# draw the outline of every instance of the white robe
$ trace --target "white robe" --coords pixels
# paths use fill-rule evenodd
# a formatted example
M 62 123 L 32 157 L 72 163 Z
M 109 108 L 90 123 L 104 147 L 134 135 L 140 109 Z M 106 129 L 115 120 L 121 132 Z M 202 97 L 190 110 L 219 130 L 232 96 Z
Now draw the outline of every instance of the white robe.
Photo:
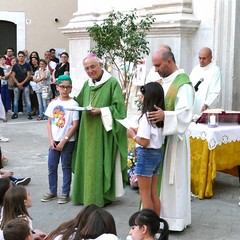
M 215 62 L 211 62 L 210 64 L 205 67 L 200 67 L 202 66 L 198 65 L 194 67 L 189 77 L 194 86 L 196 85 L 198 81 L 202 78 L 204 79 L 202 83 L 199 86 L 198 90 L 195 95 L 195 98 L 193 110 L 193 114 L 201 115 L 201 109 L 204 104 L 206 104 L 211 108 L 218 108 L 220 107 L 220 103 L 221 81 L 221 75 L 219 67 L 217 66 Z
M 161 202 L 161 217 L 167 221 L 169 225 L 169 229 L 173 231 L 182 231 L 186 226 L 191 224 L 191 205 L 190 176 L 190 151 L 189 138 L 186 132 L 191 121 L 192 117 L 192 108 L 194 100 L 194 88 L 189 84 L 184 84 L 179 88 L 175 103 L 175 111 L 165 111 L 165 117 L 164 122 L 163 135 L 167 136 L 167 143 L 163 167 L 160 198 Z M 171 84 L 180 72 L 179 70 L 168 77 L 163 79 L 163 85 L 165 96 Z

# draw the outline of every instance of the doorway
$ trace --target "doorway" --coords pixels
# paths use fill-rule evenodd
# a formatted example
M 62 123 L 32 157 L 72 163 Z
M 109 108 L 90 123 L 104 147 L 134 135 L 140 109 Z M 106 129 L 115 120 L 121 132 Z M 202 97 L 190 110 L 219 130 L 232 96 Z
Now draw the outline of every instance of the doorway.
M 17 25 L 14 23 L 13 22 L 0 20 L 0 37 L 1 35 L 0 42 L 0 55 L 4 55 L 7 48 L 10 47 L 14 49 L 16 55 L 17 41 Z

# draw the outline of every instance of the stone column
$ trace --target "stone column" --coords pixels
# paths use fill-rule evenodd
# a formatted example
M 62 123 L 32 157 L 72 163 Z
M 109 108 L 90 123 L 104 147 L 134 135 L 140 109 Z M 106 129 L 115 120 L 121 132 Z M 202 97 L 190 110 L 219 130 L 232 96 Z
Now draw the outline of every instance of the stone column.
M 240 53 L 239 43 L 240 39 L 240 33 L 238 28 L 240 21 L 239 17 L 240 11 L 240 1 L 234 1 L 223 0 L 219 1 L 216 1 L 216 21 L 215 32 L 214 51 L 216 56 L 217 62 L 221 70 L 222 76 L 222 108 L 226 110 L 236 110 L 240 111 L 240 84 L 239 86 L 240 78 L 240 63 L 239 59 Z

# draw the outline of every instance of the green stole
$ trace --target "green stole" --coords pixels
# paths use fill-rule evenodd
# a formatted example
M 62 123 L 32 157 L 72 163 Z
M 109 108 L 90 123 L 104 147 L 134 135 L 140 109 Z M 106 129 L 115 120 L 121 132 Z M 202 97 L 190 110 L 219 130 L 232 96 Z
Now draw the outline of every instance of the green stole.
M 191 84 L 191 82 L 189 78 L 185 73 L 180 73 L 175 79 L 170 86 L 167 93 L 165 97 L 165 110 L 168 111 L 174 111 L 175 107 L 175 103 L 177 94 L 180 87 L 185 84 Z M 162 154 L 163 159 L 161 168 L 160 169 L 158 183 L 158 193 L 160 196 L 161 186 L 161 180 L 162 176 L 163 164 L 165 153 L 166 146 L 167 142 L 167 137 L 165 137 L 165 139 L 164 143 L 161 148 Z
M 165 109 L 168 111 L 174 111 L 175 106 L 175 102 L 178 91 L 178 90 L 182 85 L 187 84 L 191 84 L 191 81 L 190 81 L 188 76 L 184 73 L 180 73 L 175 79 L 170 86 L 167 93 L 165 97 Z

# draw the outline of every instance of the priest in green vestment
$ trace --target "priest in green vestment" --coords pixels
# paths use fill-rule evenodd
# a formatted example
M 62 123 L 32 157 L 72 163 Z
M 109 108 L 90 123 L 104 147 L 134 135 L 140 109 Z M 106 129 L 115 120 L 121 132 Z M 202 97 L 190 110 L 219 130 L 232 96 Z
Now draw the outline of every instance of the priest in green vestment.
M 84 68 L 89 77 L 78 96 L 74 99 L 78 102 L 79 106 L 90 107 L 91 110 L 81 112 L 78 138 L 73 157 L 73 168 L 74 176 L 72 198 L 72 203 L 86 205 L 95 204 L 101 207 L 114 201 L 118 197 L 124 195 L 124 187 L 127 180 L 127 140 L 126 129 L 115 119 L 124 119 L 126 116 L 126 109 L 121 87 L 118 81 L 102 68 L 102 62 L 96 55 L 90 55 L 83 60 Z

